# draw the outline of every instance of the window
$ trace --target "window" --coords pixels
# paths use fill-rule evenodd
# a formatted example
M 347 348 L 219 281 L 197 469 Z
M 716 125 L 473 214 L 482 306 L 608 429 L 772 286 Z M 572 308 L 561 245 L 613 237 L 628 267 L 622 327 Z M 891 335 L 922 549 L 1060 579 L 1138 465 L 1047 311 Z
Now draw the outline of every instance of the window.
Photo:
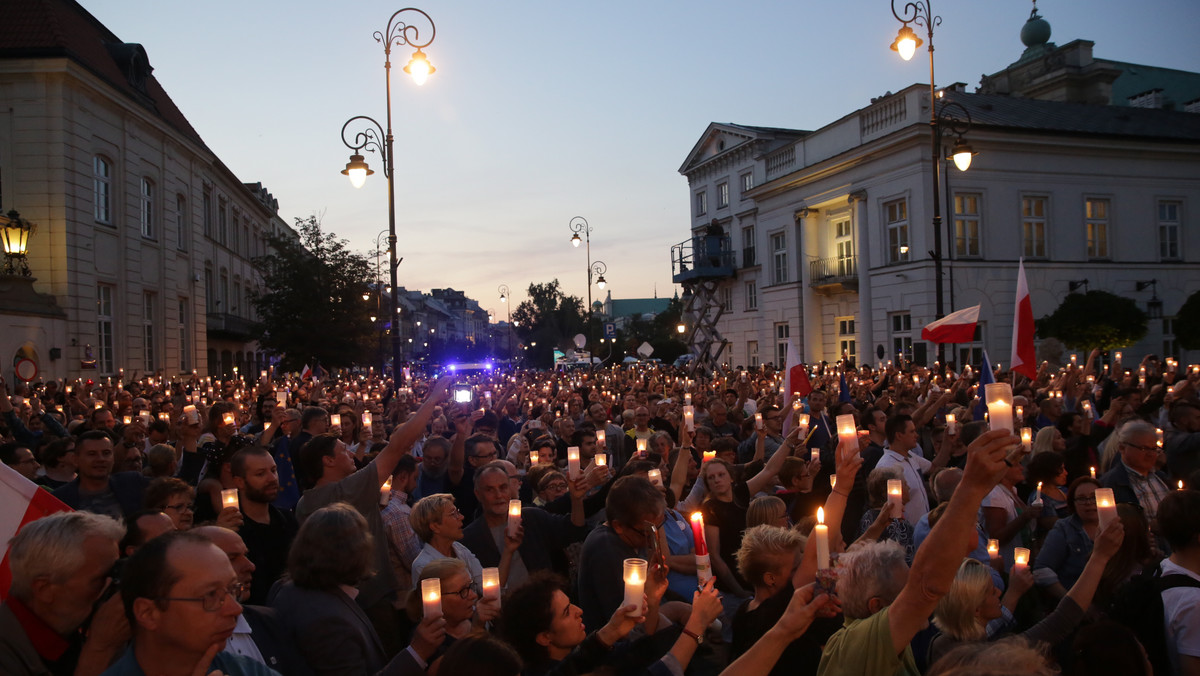
M 743 256 L 742 267 L 751 267 L 757 264 L 755 253 L 755 227 L 752 225 L 742 228 L 742 248 Z
M 139 202 L 139 209 L 141 233 L 144 238 L 151 239 L 155 239 L 154 225 L 154 184 L 149 178 L 143 177 L 141 180 L 141 192 Z
M 912 361 L 913 351 L 911 313 L 904 312 L 890 314 L 891 359 L 898 361 Z
M 838 276 L 843 277 L 855 275 L 854 260 L 854 251 L 853 232 L 851 226 L 851 221 L 847 218 L 834 222 L 835 238 L 835 248 L 837 259 Z
M 155 359 L 155 314 L 154 310 L 155 300 L 155 294 L 148 292 L 143 293 L 143 343 L 144 369 L 149 375 L 156 372 Z
M 773 252 L 772 279 L 772 284 L 782 284 L 788 281 L 787 253 L 786 244 L 786 232 L 780 232 L 771 235 L 771 248 Z
M 695 194 L 695 208 L 696 216 L 702 216 L 706 214 L 707 210 L 707 197 L 706 192 L 702 191 Z
M 888 260 L 892 263 L 903 262 L 909 260 L 909 238 L 906 199 L 899 199 L 884 204 L 889 249 Z
M 854 317 L 842 317 L 837 319 L 838 333 L 838 348 L 840 357 L 847 359 L 853 362 L 856 360 L 856 329 Z
M 182 194 L 177 194 L 176 199 L 176 216 L 178 231 L 177 249 L 180 251 L 188 251 L 189 247 L 190 233 L 190 220 L 187 211 L 187 207 L 186 200 Z
M 112 224 L 111 201 L 112 190 L 111 177 L 111 163 L 104 156 L 97 155 L 93 159 L 93 174 L 94 218 L 97 223 Z
M 107 285 L 97 285 L 97 347 L 96 356 L 98 372 L 102 375 L 111 375 L 115 373 L 114 360 L 114 310 L 113 305 L 114 287 Z
M 229 277 L 227 271 L 222 270 L 220 276 L 220 287 L 217 305 L 220 312 L 229 313 Z
M 241 240 L 243 248 L 241 252 L 243 256 L 249 258 L 253 257 L 253 246 L 250 237 L 250 231 L 248 225 L 242 224 Z
M 955 238 L 955 256 L 960 257 L 980 257 L 980 196 L 976 194 L 955 194 L 954 199 L 955 220 L 954 224 Z
M 741 192 L 744 200 L 746 193 L 753 189 L 754 185 L 752 172 L 748 172 L 740 175 L 741 183 Z
M 757 298 L 757 287 L 755 279 L 745 282 L 746 308 L 747 311 L 758 309 Z
M 717 191 L 718 200 L 717 208 L 723 208 L 728 207 L 729 201 L 729 187 L 727 182 L 724 182 L 717 185 Z
M 759 354 L 758 341 L 747 341 L 747 367 L 753 369 L 759 367 Z
M 188 309 L 188 302 L 186 298 L 180 298 L 178 302 L 178 307 L 179 319 L 177 324 L 179 335 L 179 367 L 181 372 L 185 373 L 191 370 L 190 359 L 190 344 L 189 335 L 190 315 Z
M 234 294 L 232 300 L 232 306 L 230 309 L 231 314 L 239 315 L 241 308 L 242 287 L 240 281 L 234 281 Z
M 787 345 L 790 332 L 790 326 L 786 323 L 776 323 L 775 328 L 776 350 L 775 363 L 777 367 L 792 366 L 785 364 L 787 352 Z
M 235 252 L 240 252 L 239 232 L 240 230 L 240 212 L 235 208 L 232 213 L 232 228 L 230 232 L 230 240 L 229 247 Z
M 1047 222 L 1046 218 L 1047 206 L 1047 198 L 1040 196 L 1022 197 L 1022 225 L 1023 253 L 1024 257 L 1037 258 L 1046 257 L 1046 242 Z
M 1162 320 L 1162 358 L 1171 357 L 1177 359 L 1180 357 L 1180 350 L 1176 338 L 1174 326 L 1177 317 L 1164 317 Z
M 1089 258 L 1109 258 L 1108 241 L 1108 234 L 1110 199 L 1088 198 L 1085 204 L 1085 216 L 1087 247 L 1087 254 Z
M 218 241 L 222 244 L 228 243 L 228 206 L 227 201 L 224 197 L 220 197 L 218 201 Z
M 976 327 L 972 342 L 968 344 L 961 344 L 957 346 L 958 356 L 958 363 L 961 365 L 969 365 L 977 366 L 981 365 L 982 361 L 984 345 L 983 340 L 984 322 L 979 322 Z
M 210 313 L 215 311 L 217 299 L 215 295 L 214 277 L 212 268 L 206 266 L 205 274 L 206 312 Z
M 1180 201 L 1158 201 L 1158 227 L 1160 254 L 1161 260 L 1175 260 L 1180 258 Z
M 726 285 L 720 288 L 720 303 L 723 312 L 732 312 L 732 285 Z

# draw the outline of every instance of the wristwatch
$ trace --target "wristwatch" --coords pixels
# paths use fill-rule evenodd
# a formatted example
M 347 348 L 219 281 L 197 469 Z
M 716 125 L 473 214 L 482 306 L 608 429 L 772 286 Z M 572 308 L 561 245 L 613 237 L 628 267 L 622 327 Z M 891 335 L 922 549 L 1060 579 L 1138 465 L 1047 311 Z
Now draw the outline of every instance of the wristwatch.
M 695 640 L 698 646 L 703 645 L 704 641 L 703 636 L 695 633 L 684 627 L 681 632 L 686 635 Z

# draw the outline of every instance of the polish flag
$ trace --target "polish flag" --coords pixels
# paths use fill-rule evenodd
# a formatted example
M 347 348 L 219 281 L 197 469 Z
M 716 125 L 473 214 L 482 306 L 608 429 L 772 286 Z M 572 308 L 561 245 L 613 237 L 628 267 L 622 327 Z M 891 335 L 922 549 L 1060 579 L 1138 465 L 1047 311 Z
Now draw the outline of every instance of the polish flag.
M 968 343 L 973 342 L 981 306 L 978 305 L 956 311 L 942 318 L 926 325 L 922 331 L 922 339 L 935 343 Z
M 8 543 L 25 524 L 57 512 L 72 511 L 69 507 L 6 464 L 0 463 L 0 541 L 4 546 L 4 555 L 0 565 L 0 601 L 6 598 L 12 580 L 8 557 Z
M 303 368 L 300 374 L 301 380 L 307 380 L 312 378 L 313 374 L 312 370 L 307 363 Z
M 1024 375 L 1031 379 L 1035 379 L 1037 375 L 1036 353 L 1034 341 L 1035 329 L 1031 301 L 1022 259 L 1021 257 L 1018 269 L 1010 365 L 1010 370 Z
M 782 431 L 785 438 L 790 431 L 793 417 L 790 407 L 793 396 L 807 397 L 813 390 L 806 367 L 801 361 L 793 341 L 789 338 L 787 342 L 783 396 L 784 408 L 784 422 Z

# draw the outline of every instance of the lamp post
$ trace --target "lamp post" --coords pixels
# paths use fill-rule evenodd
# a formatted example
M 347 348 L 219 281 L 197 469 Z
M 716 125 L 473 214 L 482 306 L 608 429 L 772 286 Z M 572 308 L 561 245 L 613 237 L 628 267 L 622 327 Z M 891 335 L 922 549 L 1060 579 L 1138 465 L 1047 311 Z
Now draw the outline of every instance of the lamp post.
M 3 273 L 8 275 L 31 276 L 27 261 L 28 241 L 35 228 L 34 224 L 21 217 L 18 211 L 12 210 L 5 215 L 0 215 L 0 236 L 2 240 L 5 259 Z
M 500 301 L 506 305 L 507 315 L 507 326 L 506 348 L 510 362 L 513 358 L 512 349 L 512 324 L 511 315 L 512 305 L 510 288 L 505 284 L 500 284 L 497 290 L 500 295 Z
M 573 246 L 578 247 L 582 240 L 586 244 L 587 268 L 587 293 L 588 297 L 587 318 L 587 329 L 589 340 L 589 355 L 594 344 L 591 333 L 593 314 L 591 288 L 594 276 L 596 284 L 602 291 L 607 283 L 603 275 L 607 270 L 606 264 L 601 261 L 593 261 L 590 254 L 590 233 L 592 229 L 584 217 L 573 217 L 569 223 L 569 227 L 574 233 L 570 239 Z M 589 368 L 593 366 L 589 356 Z M 579 237 L 582 232 L 583 238 Z
M 933 168 L 933 212 L 934 250 L 930 252 L 935 264 L 935 308 L 937 320 L 945 316 L 944 298 L 941 196 L 940 186 L 941 182 L 942 142 L 943 124 L 958 136 L 952 152 L 957 167 L 962 171 L 967 171 L 973 152 L 962 137 L 970 129 L 970 119 L 965 107 L 953 102 L 946 102 L 939 107 L 935 79 L 933 46 L 934 27 L 940 25 L 942 17 L 933 15 L 930 0 L 911 0 L 905 3 L 902 12 L 897 11 L 896 0 L 892 0 L 891 8 L 894 16 L 903 24 L 891 48 L 907 61 L 913 57 L 917 48 L 924 43 L 908 24 L 925 27 L 928 47 L 929 65 L 930 124 Z M 938 361 L 945 364 L 945 352 L 944 343 L 938 343 Z M 960 112 L 964 119 L 958 118 Z
M 435 72 L 422 50 L 434 41 L 436 28 L 431 18 L 422 10 L 410 7 L 399 10 L 390 17 L 385 31 L 372 34 L 378 43 L 382 43 L 385 55 L 386 129 L 375 120 L 367 116 L 351 117 L 343 126 L 341 134 L 343 143 L 353 151 L 343 172 L 356 188 L 362 186 L 368 176 L 374 173 L 365 161 L 361 151 L 379 152 L 384 163 L 384 171 L 388 188 L 388 240 L 391 290 L 390 294 L 393 308 L 398 308 L 397 248 L 394 173 L 395 168 L 393 142 L 390 67 L 390 57 L 392 46 L 413 46 L 416 50 L 403 70 L 412 76 L 417 85 L 422 85 L 427 77 Z M 398 385 L 401 380 L 401 346 L 399 332 L 393 329 L 391 336 L 393 367 L 393 381 Z M 429 25 L 428 39 L 422 40 L 420 28 L 397 19 L 402 16 L 424 19 Z M 361 123 L 355 127 L 360 129 L 347 139 L 347 129 L 355 122 Z

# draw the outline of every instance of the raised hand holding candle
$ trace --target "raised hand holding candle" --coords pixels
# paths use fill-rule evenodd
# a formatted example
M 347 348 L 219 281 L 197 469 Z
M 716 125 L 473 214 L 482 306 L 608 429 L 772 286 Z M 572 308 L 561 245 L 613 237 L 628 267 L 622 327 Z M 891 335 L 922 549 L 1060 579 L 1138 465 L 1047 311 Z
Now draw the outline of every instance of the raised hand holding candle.
M 810 415 L 803 413 L 798 414 L 796 423 L 798 438 L 803 439 L 807 438 L 808 431 L 810 423 Z
M 644 611 L 643 604 L 644 590 L 648 563 L 645 559 L 631 558 L 624 560 L 623 578 L 625 583 L 622 607 L 631 606 L 636 606 L 637 610 L 627 614 L 631 617 L 641 617 Z
M 596 430 L 596 435 L 597 447 L 601 449 L 606 448 L 605 444 L 606 440 L 606 431 L 603 429 Z
M 500 600 L 500 579 L 499 568 L 495 567 L 482 568 L 482 598 L 485 600 Z
M 580 474 L 580 466 L 579 447 L 568 447 L 567 454 L 569 478 L 572 480 L 578 479 Z
M 239 508 L 239 500 L 238 491 L 235 487 L 234 489 L 223 489 L 221 493 L 222 508 L 232 507 L 236 509 Z
M 597 467 L 602 467 L 607 465 L 607 455 L 604 453 L 596 453 L 594 457 L 594 462 Z
M 956 414 L 949 413 L 945 415 L 946 423 L 946 434 L 950 436 L 955 436 L 957 432 Z
M 892 519 L 898 519 L 903 517 L 903 479 L 889 479 L 887 482 L 887 491 L 889 503 L 893 504 Z
M 813 532 L 816 542 L 817 570 L 829 569 L 830 560 L 829 547 L 828 527 L 824 522 L 824 511 L 822 507 L 819 507 L 817 513 L 817 523 L 814 527 Z
M 694 417 L 694 407 L 691 405 L 685 405 L 683 408 L 683 413 L 686 430 L 690 432 L 695 432 Z
M 763 417 L 761 413 L 757 412 L 755 414 L 755 430 L 763 430 Z
M 987 549 L 989 556 L 992 560 L 996 560 L 1000 558 L 999 545 L 999 539 L 989 539 L 987 545 Z
M 635 440 L 637 453 L 642 454 L 646 453 L 648 446 L 648 439 L 643 438 L 639 438 Z
M 392 477 L 388 477 L 382 485 L 380 491 L 380 496 L 379 501 L 381 506 L 385 506 L 389 504 L 391 495 L 392 483 Z
M 702 585 L 713 577 L 711 568 L 710 559 L 705 538 L 703 517 L 701 512 L 693 512 L 690 517 L 693 533 L 695 557 L 698 581 Z
M 1014 550 L 1014 568 L 1028 567 L 1030 558 L 1030 550 L 1023 547 L 1016 547 Z
M 1032 503 L 1034 505 L 1038 505 L 1043 504 L 1042 496 L 1042 492 L 1043 482 L 1039 481 L 1036 487 L 1034 499 Z
M 1013 429 L 1013 416 L 1012 393 L 1010 385 L 1006 383 L 990 383 L 985 386 L 985 399 L 987 407 L 991 430 L 1005 430 L 1011 433 Z
M 423 612 L 424 618 L 434 619 L 442 617 L 443 614 L 441 602 L 441 581 L 438 577 L 421 580 L 421 593 Z
M 509 501 L 507 528 L 507 533 L 508 537 L 516 537 L 517 531 L 521 524 L 522 518 L 522 502 L 518 499 L 513 499 Z
M 850 414 L 845 414 L 837 416 L 836 423 L 838 434 L 839 444 L 852 442 L 857 443 L 857 430 L 854 416 Z
M 1099 523 L 1099 528 L 1102 532 L 1107 524 L 1118 517 L 1116 504 L 1113 490 L 1110 488 L 1097 488 L 1094 497 L 1095 497 Z
M 186 418 L 190 424 L 197 424 L 200 422 L 197 408 L 193 405 L 189 404 L 183 407 L 183 411 Z
M 661 471 L 656 468 L 648 470 L 648 478 L 654 486 L 659 487 L 663 486 L 661 475 Z

